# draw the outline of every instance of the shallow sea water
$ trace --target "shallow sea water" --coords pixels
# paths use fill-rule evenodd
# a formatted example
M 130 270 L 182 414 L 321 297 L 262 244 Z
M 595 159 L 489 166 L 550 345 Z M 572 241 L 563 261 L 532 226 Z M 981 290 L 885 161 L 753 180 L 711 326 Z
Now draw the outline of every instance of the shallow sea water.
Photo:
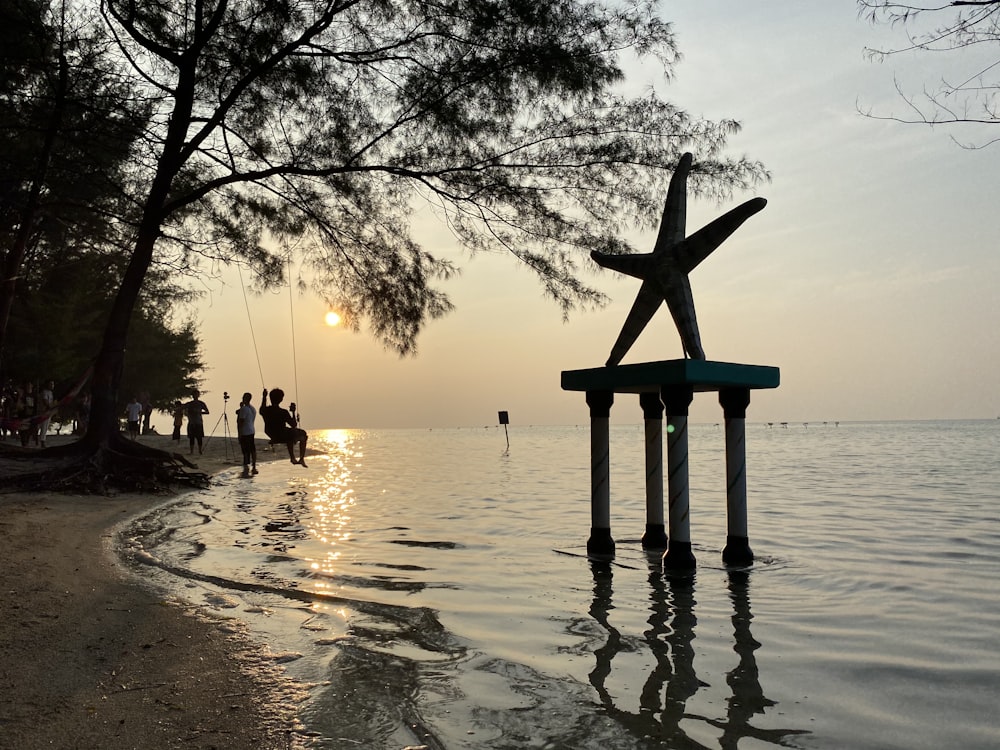
M 698 568 L 693 577 L 665 577 L 658 557 L 640 550 L 645 521 L 643 425 L 611 427 L 612 531 L 618 551 L 612 564 L 589 561 L 589 427 L 511 427 L 509 450 L 502 429 L 366 430 L 312 431 L 309 444 L 324 452 L 303 469 L 283 460 L 264 464 L 251 480 L 226 471 L 210 491 L 189 494 L 132 523 L 121 532 L 121 555 L 150 579 L 215 616 L 241 619 L 311 694 L 301 710 L 310 748 L 400 749 L 404 747 L 573 750 L 664 748 L 1000 748 L 1000 501 L 1000 421 L 795 424 L 747 423 L 749 529 L 756 562 L 749 570 L 727 571 L 720 561 L 726 533 L 724 435 L 721 425 L 690 425 L 691 534 Z

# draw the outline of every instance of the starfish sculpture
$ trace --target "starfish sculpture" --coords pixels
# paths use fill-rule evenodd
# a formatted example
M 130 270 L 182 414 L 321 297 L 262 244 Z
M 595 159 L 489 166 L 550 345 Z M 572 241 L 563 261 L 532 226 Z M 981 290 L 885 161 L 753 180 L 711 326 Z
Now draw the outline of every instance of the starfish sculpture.
M 681 158 L 671 180 L 657 238 L 652 253 L 617 255 L 594 252 L 590 255 L 600 266 L 642 279 L 641 287 L 606 364 L 610 367 L 619 363 L 663 302 L 667 304 L 679 332 L 686 358 L 705 360 L 701 343 L 688 274 L 751 216 L 765 208 L 766 199 L 754 198 L 733 209 L 688 237 L 685 238 L 687 190 L 686 180 L 692 164 L 692 155 L 686 152 Z

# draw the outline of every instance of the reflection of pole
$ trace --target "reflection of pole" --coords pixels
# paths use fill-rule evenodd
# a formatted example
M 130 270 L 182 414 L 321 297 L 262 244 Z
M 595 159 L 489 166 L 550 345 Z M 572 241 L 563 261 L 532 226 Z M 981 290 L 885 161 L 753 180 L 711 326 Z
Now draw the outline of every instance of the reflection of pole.
M 727 483 L 727 542 L 722 554 L 724 564 L 735 566 L 747 566 L 752 564 L 754 559 L 748 540 L 745 425 L 746 410 L 750 400 L 750 389 L 738 388 L 720 389 L 719 400 L 724 410 L 725 424 Z
M 695 569 L 696 562 L 691 549 L 687 419 L 688 409 L 693 397 L 693 388 L 689 386 L 667 386 L 662 389 L 662 398 L 667 414 L 668 434 L 669 546 L 663 558 L 664 569 L 677 571 Z
M 735 750 L 744 744 L 742 740 L 747 739 L 756 740 L 759 746 L 789 746 L 789 737 L 811 734 L 807 731 L 787 728 L 757 728 L 750 722 L 755 715 L 764 715 L 767 709 L 778 704 L 767 698 L 761 685 L 755 653 L 762 645 L 751 634 L 752 616 L 749 595 L 749 575 L 747 571 L 732 571 L 728 572 L 730 597 L 733 605 L 732 623 L 735 640 L 734 651 L 739 655 L 739 663 L 727 673 L 726 680 L 731 690 L 731 697 L 727 699 L 727 716 L 725 721 L 710 722 L 722 731 L 718 746 L 724 750 Z
M 671 616 L 669 623 L 669 632 L 666 636 L 672 659 L 673 675 L 666 685 L 661 721 L 662 725 L 661 736 L 665 746 L 683 748 L 700 748 L 705 746 L 687 735 L 681 724 L 688 717 L 687 703 L 704 684 L 697 678 L 694 665 L 695 651 L 693 644 L 697 619 L 694 613 L 694 577 L 672 577 L 667 580 L 669 591 L 668 610 Z M 671 545 L 674 536 L 671 532 Z
M 646 529 L 641 541 L 644 550 L 666 550 L 668 543 L 664 523 L 663 492 L 662 437 L 663 405 L 657 392 L 645 392 L 640 394 L 640 404 L 643 410 L 645 434 L 646 504 Z
M 739 664 L 727 673 L 726 680 L 731 689 L 732 697 L 728 699 L 727 721 L 719 745 L 724 748 L 736 748 L 740 738 L 755 735 L 750 722 L 754 714 L 763 714 L 766 708 L 776 703 L 766 698 L 759 680 L 759 674 L 754 652 L 762 645 L 753 638 L 750 628 L 752 617 L 748 593 L 749 577 L 746 572 L 732 570 L 729 574 L 729 588 L 734 610 L 731 618 L 735 637 L 734 651 L 739 655 Z
M 659 740 L 672 740 L 669 746 L 691 750 L 707 750 L 707 746 L 687 735 L 680 722 L 691 718 L 685 703 L 704 685 L 694 673 L 694 617 L 693 577 L 666 579 L 657 565 L 649 573 L 651 610 L 643 636 L 655 661 L 655 666 L 641 689 L 639 711 L 629 712 L 615 704 L 615 696 L 607 686 L 613 670 L 612 661 L 622 650 L 632 654 L 634 647 L 611 622 L 610 615 L 614 608 L 611 564 L 606 561 L 590 561 L 594 581 L 593 600 L 588 613 L 607 635 L 604 645 L 594 648 L 595 666 L 588 676 L 598 695 L 605 716 L 617 722 L 616 730 L 634 737 L 638 746 L 647 747 L 651 742 L 660 747 Z M 620 676 L 631 680 L 630 673 Z
M 602 645 L 591 648 L 596 663 L 587 677 L 597 693 L 605 716 L 617 723 L 616 731 L 636 737 L 637 746 L 659 746 L 692 750 L 707 750 L 708 746 L 688 734 L 687 728 L 700 722 L 719 730 L 718 741 L 711 746 L 725 750 L 738 750 L 744 739 L 756 740 L 755 746 L 784 747 L 789 745 L 788 738 L 810 732 L 785 728 L 756 728 L 751 720 L 777 704 L 764 695 L 754 652 L 762 646 L 751 634 L 752 617 L 749 596 L 749 571 L 729 570 L 729 592 L 733 610 L 731 618 L 738 664 L 726 674 L 726 682 L 731 690 L 724 717 L 701 716 L 692 712 L 688 703 L 706 683 L 700 681 L 695 670 L 696 606 L 694 576 L 664 576 L 660 570 L 651 568 L 648 627 L 642 634 L 654 663 L 639 695 L 639 711 L 628 712 L 615 704 L 615 695 L 608 686 L 613 670 L 613 660 L 620 652 L 634 653 L 631 639 L 612 624 L 610 615 L 614 609 L 612 566 L 608 561 L 590 561 L 594 585 L 589 615 L 606 635 Z M 617 684 L 629 684 L 633 678 L 626 664 L 620 669 Z M 594 632 L 591 628 L 570 631 L 575 635 Z
M 612 570 L 610 563 L 602 561 L 593 561 L 591 567 L 594 581 L 593 598 L 589 613 L 607 632 L 608 638 L 604 645 L 594 650 L 596 662 L 595 667 L 588 676 L 591 684 L 597 691 L 606 706 L 614 707 L 614 701 L 605 684 L 612 667 L 612 660 L 621 649 L 621 633 L 611 625 L 609 618 L 610 611 L 613 607 Z
M 651 727 L 656 729 L 653 718 L 661 712 L 664 687 L 673 677 L 673 669 L 670 658 L 670 646 L 668 642 L 672 629 L 670 621 L 670 608 L 667 602 L 666 579 L 659 566 L 650 565 L 648 580 L 651 589 L 649 597 L 650 614 L 647 620 L 649 627 L 643 633 L 643 637 L 654 659 L 654 665 L 642 688 L 639 700 L 641 710 L 650 717 Z M 653 731 L 649 731 L 650 736 L 656 736 Z
M 613 403 L 614 397 L 612 391 L 587 391 L 586 400 L 590 408 L 591 426 L 591 530 L 587 545 L 588 554 L 600 556 L 614 556 L 615 545 L 610 528 L 610 500 L 609 463 L 610 459 L 609 436 L 610 409 Z

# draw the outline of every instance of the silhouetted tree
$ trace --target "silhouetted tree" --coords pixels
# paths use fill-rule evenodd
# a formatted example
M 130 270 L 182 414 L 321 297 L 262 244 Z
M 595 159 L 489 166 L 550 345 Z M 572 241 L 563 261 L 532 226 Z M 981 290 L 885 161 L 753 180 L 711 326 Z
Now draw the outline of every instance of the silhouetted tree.
M 900 90 L 911 116 L 883 116 L 865 112 L 869 117 L 930 125 L 967 124 L 994 125 L 1000 123 L 1000 0 L 961 0 L 943 3 L 900 3 L 887 0 L 859 0 L 860 11 L 873 23 L 884 23 L 903 28 L 908 42 L 899 48 L 866 50 L 875 60 L 915 50 L 937 53 L 990 50 L 988 61 L 973 63 L 972 69 L 962 73 L 954 80 L 943 78 L 935 89 L 926 89 L 917 97 Z M 981 148 L 1000 140 L 998 136 L 966 147 Z
M 52 3 L 47 0 L 0 0 L 0 231 L 0 368 L 6 370 L 6 330 L 16 288 L 35 269 L 46 269 L 53 261 L 48 257 L 70 243 L 79 248 L 88 247 L 94 252 L 117 251 L 134 209 L 122 187 L 126 180 L 122 167 L 143 124 L 143 102 L 138 102 L 114 75 L 105 44 L 96 32 L 100 29 L 67 9 L 68 1 Z
M 6 359 L 5 375 L 17 382 L 32 380 L 39 384 L 52 378 L 66 390 L 80 379 L 92 362 L 101 342 L 107 312 L 116 293 L 123 263 L 121 256 L 66 248 L 46 255 L 47 265 L 41 269 L 31 269 L 12 308 L 8 331 L 9 354 Z M 177 288 L 163 269 L 154 269 L 148 278 L 131 322 L 129 351 L 117 408 L 121 414 L 128 396 L 145 391 L 149 393 L 155 408 L 166 409 L 177 399 L 186 399 L 192 387 L 198 386 L 198 373 L 203 368 L 196 327 L 191 320 L 176 320 L 178 311 L 190 302 L 191 294 Z
M 99 453 L 117 449 L 117 405 L 130 321 L 154 262 L 192 269 L 202 257 L 249 265 L 262 285 L 281 284 L 287 259 L 294 252 L 310 271 L 312 284 L 356 326 L 365 319 L 376 337 L 402 354 L 412 353 L 421 326 L 452 307 L 435 283 L 455 271 L 453 263 L 420 247 L 409 230 L 414 207 L 428 204 L 467 249 L 506 251 L 537 273 L 545 291 L 564 311 L 604 299 L 579 279 L 577 263 L 592 251 L 627 252 L 621 229 L 628 223 L 651 225 L 658 219 L 669 174 L 685 149 L 699 154 L 690 189 L 719 195 L 765 176 L 759 162 L 721 158 L 721 150 L 738 123 L 698 120 L 652 93 L 628 97 L 621 92 L 626 61 L 657 66 L 668 77 L 678 56 L 671 28 L 656 14 L 656 1 L 500 0 L 159 0 L 102 0 L 100 8 L 106 30 L 118 46 L 121 77 L 130 76 L 132 93 L 151 107 L 148 128 L 136 147 L 127 184 L 138 211 L 128 266 L 113 304 L 94 371 L 92 415 L 85 443 Z

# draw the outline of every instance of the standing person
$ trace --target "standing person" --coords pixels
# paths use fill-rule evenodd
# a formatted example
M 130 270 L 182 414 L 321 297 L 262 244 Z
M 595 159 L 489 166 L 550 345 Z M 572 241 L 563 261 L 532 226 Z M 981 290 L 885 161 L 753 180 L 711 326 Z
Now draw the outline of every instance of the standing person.
M 8 432 L 13 436 L 13 428 L 11 422 L 14 414 L 13 410 L 15 401 L 13 386 L 9 383 L 4 383 L 0 392 L 0 441 L 6 441 Z
M 178 400 L 174 401 L 173 414 L 173 425 L 172 440 L 176 442 L 180 442 L 180 433 L 183 422 L 184 414 L 185 410 L 183 404 Z
M 38 426 L 34 424 L 33 418 L 37 415 L 38 404 L 32 381 L 25 381 L 23 388 L 19 391 L 15 407 L 16 416 L 21 420 L 18 429 L 22 447 L 27 447 L 33 434 L 37 438 L 36 431 Z
M 306 449 L 307 433 L 296 426 L 296 421 L 288 411 L 280 406 L 285 394 L 282 389 L 274 389 L 270 391 L 271 404 L 267 406 L 268 392 L 265 388 L 262 398 L 262 403 L 259 412 L 264 421 L 264 430 L 272 441 L 286 444 L 291 462 L 306 467 L 304 459 Z M 293 446 L 298 441 L 300 458 L 295 458 Z
M 129 435 L 132 440 L 136 440 L 140 431 L 140 420 L 142 416 L 143 407 L 135 395 L 126 406 L 127 430 Z
M 209 414 L 209 410 L 206 404 L 198 398 L 200 394 L 198 390 L 192 390 L 192 400 L 185 405 L 185 410 L 188 421 L 187 434 L 189 439 L 190 453 L 193 454 L 195 441 L 198 445 L 199 454 L 203 453 L 204 426 L 203 421 L 203 415 Z
M 142 407 L 142 421 L 141 434 L 145 435 L 150 432 L 151 428 L 150 420 L 153 409 L 149 392 L 143 391 L 140 395 L 140 403 Z
M 252 395 L 247 392 L 243 394 L 240 406 L 236 413 L 237 417 L 237 425 L 238 439 L 243 455 L 243 477 L 248 477 L 252 474 L 257 474 L 256 461 L 255 428 L 255 421 L 258 411 L 251 405 Z
M 80 398 L 77 413 L 77 424 L 75 432 L 79 434 L 85 434 L 88 429 L 91 404 L 92 400 L 91 395 L 88 391 L 83 393 Z
M 44 385 L 40 395 L 40 403 L 41 411 L 44 416 L 39 428 L 41 449 L 46 447 L 46 437 L 51 420 L 51 415 L 50 411 L 53 407 L 55 403 L 54 392 L 54 381 L 50 380 Z

